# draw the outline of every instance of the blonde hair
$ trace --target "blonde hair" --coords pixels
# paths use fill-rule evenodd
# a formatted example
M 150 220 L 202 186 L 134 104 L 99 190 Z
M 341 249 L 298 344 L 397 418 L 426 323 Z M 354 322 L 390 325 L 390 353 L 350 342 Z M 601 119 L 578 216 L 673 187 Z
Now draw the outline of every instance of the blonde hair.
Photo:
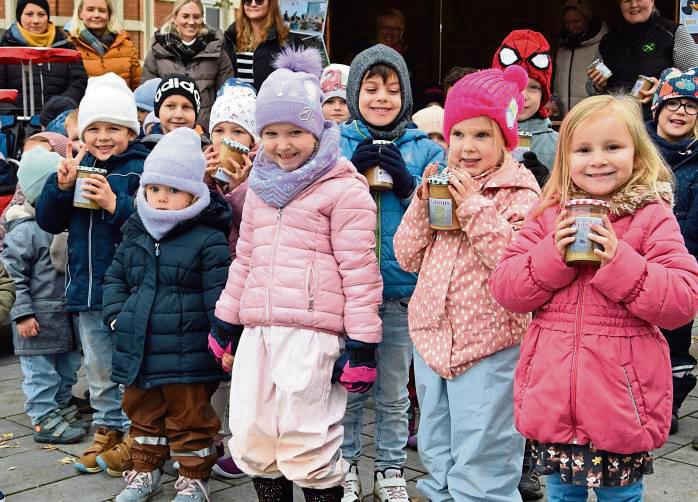
M 635 150 L 633 171 L 629 180 L 616 191 L 621 193 L 638 185 L 650 186 L 656 195 L 657 200 L 661 200 L 657 191 L 657 182 L 672 182 L 674 176 L 655 146 L 645 127 L 640 107 L 635 99 L 628 95 L 617 96 L 611 95 L 601 95 L 584 99 L 572 108 L 563 121 L 560 130 L 559 140 L 552 172 L 543 190 L 542 202 L 538 214 L 542 213 L 542 210 L 559 202 L 564 205 L 574 187 L 570 173 L 570 150 L 573 137 L 578 128 L 584 125 L 586 121 L 603 117 L 613 117 L 627 128 Z
M 161 34 L 174 33 L 180 36 L 180 34 L 175 25 L 174 21 L 180 10 L 185 6 L 191 3 L 195 4 L 200 10 L 202 17 L 202 26 L 199 35 L 201 36 L 205 36 L 210 32 L 204 20 L 205 9 L 201 0 L 178 0 L 174 5 L 172 11 L 159 30 Z
M 72 36 L 77 38 L 86 27 L 84 23 L 79 16 L 84 4 L 84 0 L 80 0 L 75 3 L 72 17 L 70 24 L 71 27 L 69 33 Z M 109 18 L 107 22 L 106 30 L 114 34 L 120 33 L 124 30 L 117 17 L 112 0 L 103 0 L 108 8 Z
M 488 120 L 492 129 L 493 139 L 495 144 L 495 148 L 500 151 L 501 154 L 498 162 L 495 166 L 500 167 L 504 164 L 506 158 L 510 153 L 506 146 L 506 142 L 500 128 L 496 121 L 491 118 L 486 116 L 481 116 Z M 452 149 L 449 148 L 449 156 Z M 452 130 L 458 123 L 453 125 Z M 449 139 L 449 146 L 450 148 L 450 136 Z M 470 117 L 473 118 L 480 118 L 478 117 Z M 449 159 L 447 158 L 447 164 Z M 471 120 L 469 119 L 463 119 L 466 120 Z
M 276 30 L 278 39 L 280 45 L 284 45 L 289 33 L 288 29 L 285 25 L 279 7 L 278 0 L 268 0 L 268 8 L 260 39 L 255 41 L 255 39 L 250 20 L 245 14 L 243 5 L 236 11 L 236 39 L 235 43 L 237 51 L 246 52 L 255 50 L 259 44 L 266 40 L 269 31 L 273 26 Z

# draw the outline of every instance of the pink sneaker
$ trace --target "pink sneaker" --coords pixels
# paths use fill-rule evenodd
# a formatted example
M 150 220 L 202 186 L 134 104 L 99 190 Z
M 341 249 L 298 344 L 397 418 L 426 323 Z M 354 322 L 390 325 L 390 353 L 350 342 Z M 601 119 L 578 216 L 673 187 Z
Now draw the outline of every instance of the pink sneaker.
M 231 457 L 223 457 L 225 458 L 220 458 L 212 468 L 213 473 L 223 478 L 228 479 L 233 479 L 240 478 L 246 476 L 244 472 L 240 470 Z

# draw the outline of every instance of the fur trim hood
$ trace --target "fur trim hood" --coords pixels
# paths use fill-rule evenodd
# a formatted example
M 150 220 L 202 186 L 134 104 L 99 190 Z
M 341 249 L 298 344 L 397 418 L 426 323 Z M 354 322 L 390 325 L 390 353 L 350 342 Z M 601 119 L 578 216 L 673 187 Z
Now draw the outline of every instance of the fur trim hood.
M 616 193 L 609 202 L 611 207 L 610 214 L 616 217 L 621 217 L 633 214 L 639 209 L 649 204 L 662 201 L 672 207 L 674 204 L 674 196 L 672 184 L 669 182 L 657 182 L 656 187 L 656 191 L 653 187 L 646 185 L 637 185 L 627 188 Z M 589 198 L 595 198 L 574 185 L 570 191 L 568 199 Z

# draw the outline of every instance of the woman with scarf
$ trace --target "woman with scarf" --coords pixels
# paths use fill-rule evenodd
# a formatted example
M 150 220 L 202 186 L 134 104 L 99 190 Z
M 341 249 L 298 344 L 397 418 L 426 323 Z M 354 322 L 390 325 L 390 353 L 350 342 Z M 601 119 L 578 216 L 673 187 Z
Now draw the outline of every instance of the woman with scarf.
M 215 100 L 217 91 L 227 79 L 234 76 L 231 60 L 223 49 L 223 33 L 219 30 L 212 30 L 203 23 L 204 8 L 200 0 L 178 0 L 175 4 L 172 12 L 168 19 L 155 35 L 152 47 L 145 60 L 142 77 L 142 82 L 158 77 L 163 78 L 170 74 L 185 74 L 195 80 L 201 94 L 201 107 L 196 122 L 207 132 L 211 107 Z
M 82 98 L 87 84 L 87 77 L 82 61 L 70 63 L 49 63 L 33 65 L 33 90 L 36 107 L 40 114 L 41 124 L 45 126 L 62 111 L 76 107 Z M 5 33 L 0 41 L 1 47 L 31 47 L 75 49 L 62 32 L 50 20 L 50 12 L 47 0 L 18 0 L 16 8 L 16 20 Z M 20 106 L 23 101 L 22 88 L 22 68 L 20 64 L 0 65 L 0 89 L 17 89 L 19 93 L 13 108 Z
M 562 104 L 561 114 L 565 114 L 580 101 L 589 95 L 586 89 L 587 75 L 587 69 L 596 56 L 601 39 L 608 31 L 608 26 L 593 15 L 592 8 L 589 0 L 566 0 L 562 8 L 562 28 L 559 38 L 559 48 L 556 58 L 556 69 L 554 94 L 560 97 Z
M 131 90 L 135 90 L 141 83 L 141 70 L 138 51 L 129 38 L 128 34 L 122 27 L 117 19 L 112 0 L 80 0 L 75 3 L 73 16 L 69 24 L 64 28 L 68 33 L 68 38 L 81 53 L 86 72 L 89 77 L 99 76 L 112 71 L 124 79 Z

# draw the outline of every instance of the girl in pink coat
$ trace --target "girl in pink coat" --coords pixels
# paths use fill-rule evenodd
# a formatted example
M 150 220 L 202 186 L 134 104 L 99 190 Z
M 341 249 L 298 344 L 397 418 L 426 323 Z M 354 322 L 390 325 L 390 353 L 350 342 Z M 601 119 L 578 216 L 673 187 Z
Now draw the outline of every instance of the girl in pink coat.
M 645 129 L 639 108 L 632 97 L 599 96 L 586 99 L 574 107 L 563 122 L 555 166 L 545 189 L 542 205 L 523 228 L 488 281 L 491 291 L 503 306 L 518 312 L 537 312 L 523 340 L 514 386 L 515 418 L 517 429 L 534 443 L 537 471 L 547 475 L 548 501 L 586 500 L 588 487 L 594 488 L 599 500 L 642 501 L 642 476 L 652 472 L 652 450 L 661 447 L 667 439 L 672 411 L 672 376 L 667 343 L 657 327 L 672 329 L 686 324 L 698 311 L 698 266 L 694 257 L 688 253 L 672 210 L 672 176 Z M 610 206 L 610 216 L 603 216 L 603 225 L 593 225 L 587 238 L 598 245 L 594 252 L 601 265 L 567 265 L 564 259 L 566 247 L 575 241 L 575 220 L 565 208 L 570 199 L 597 199 Z
M 500 306 L 488 291 L 486 283 L 499 258 L 522 225 L 526 214 L 537 205 L 540 191 L 532 173 L 512 159 L 511 150 L 518 142 L 516 112 L 523 104 L 522 91 L 527 83 L 527 74 L 521 67 L 513 66 L 504 70 L 485 70 L 464 77 L 450 90 L 445 107 L 444 132 L 450 146 L 448 159 L 449 189 L 454 198 L 460 230 L 432 230 L 429 223 L 430 208 L 427 178 L 436 171 L 436 165 L 426 168 L 423 182 L 405 214 L 394 238 L 395 254 L 402 268 L 420 274 L 409 307 L 409 331 L 415 347 L 414 368 L 421 416 L 418 440 L 420 457 L 429 475 L 417 483 L 418 490 L 433 502 L 474 500 L 508 502 L 520 499 L 517 487 L 521 472 L 524 438 L 514 429 L 512 393 L 514 368 L 519 354 L 518 345 L 530 321 L 530 314 L 515 314 Z
M 217 326 L 209 339 L 211 349 L 227 369 L 232 363 L 230 426 L 232 437 L 229 445 L 235 464 L 252 477 L 260 500 L 267 502 L 292 502 L 292 482 L 302 487 L 307 501 L 340 502 L 343 494 L 341 484 L 349 467 L 340 450 L 343 437 L 342 419 L 346 408 L 347 392 L 366 392 L 376 377 L 375 349 L 382 331 L 379 309 L 382 299 L 382 281 L 375 252 L 376 207 L 364 179 L 340 153 L 338 125 L 323 119 L 319 81 L 321 66 L 319 52 L 313 49 L 297 52 L 289 48 L 278 58 L 277 68 L 262 85 L 256 101 L 255 123 L 263 146 L 255 158 L 244 206 L 235 260 L 231 266 L 228 281 L 216 307 Z

